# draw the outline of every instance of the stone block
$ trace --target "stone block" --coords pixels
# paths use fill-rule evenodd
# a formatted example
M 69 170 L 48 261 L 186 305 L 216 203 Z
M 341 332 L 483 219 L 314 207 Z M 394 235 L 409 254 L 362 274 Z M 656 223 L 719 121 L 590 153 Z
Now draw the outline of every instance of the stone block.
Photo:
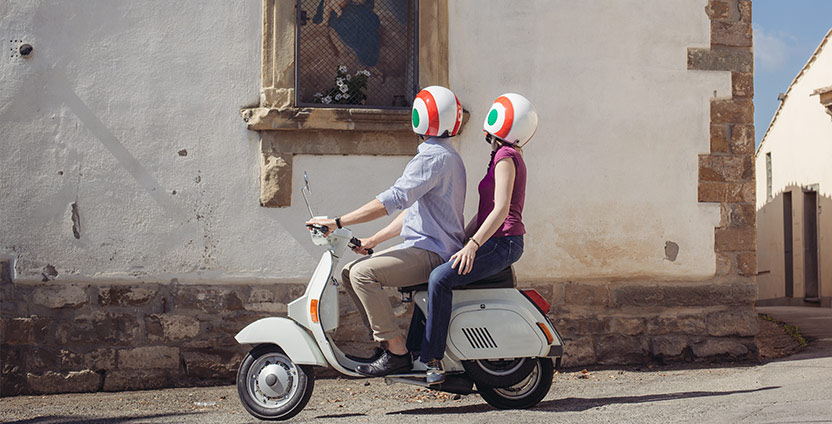
M 570 315 L 568 316 L 561 316 L 555 317 L 553 323 L 560 334 L 567 339 L 575 339 L 583 336 L 603 334 L 608 333 L 609 324 L 607 319 L 599 317 L 595 315 L 579 316 Z
M 607 320 L 607 332 L 613 334 L 629 336 L 636 336 L 645 333 L 646 327 L 645 321 L 641 318 L 621 317 L 612 317 Z
M 42 343 L 48 333 L 52 320 L 47 317 L 29 316 L 31 317 L 7 318 L 0 319 L 0 343 L 7 345 L 28 345 Z
M 715 252 L 756 251 L 756 239 L 757 235 L 755 226 L 750 227 L 732 228 L 719 228 L 715 230 Z
M 750 156 L 725 156 L 699 155 L 699 180 L 711 182 L 740 182 L 751 178 L 753 169 L 753 162 Z
M 96 311 L 91 313 L 76 316 L 71 323 L 66 323 L 60 326 L 56 332 L 56 338 L 59 343 L 64 344 L 71 342 L 94 345 L 108 344 L 121 346 L 133 344 L 140 335 L 140 326 L 138 320 L 132 315 L 125 313 L 116 313 Z
M 678 335 L 664 335 L 651 338 L 651 356 L 663 358 L 678 358 L 684 355 L 689 346 L 689 342 L 687 337 Z
M 721 357 L 739 358 L 745 356 L 749 353 L 749 348 L 739 341 L 734 339 L 706 339 L 701 341 L 694 343 L 692 347 L 693 354 L 695 358 L 700 359 L 709 358 L 714 359 Z
M 749 72 L 744 73 L 740 72 L 732 72 L 732 93 L 734 97 L 746 97 L 753 98 L 754 94 L 754 88 L 753 73 Z
M 741 17 L 739 10 L 736 6 L 736 0 L 710 0 L 708 5 L 706 7 L 706 11 L 711 20 L 739 20 Z
M 164 340 L 171 341 L 177 341 L 188 340 L 197 336 L 200 331 L 200 321 L 195 317 L 184 315 L 154 314 L 145 316 L 145 325 L 148 339 L 152 341 Z
M 716 253 L 716 267 L 715 274 L 718 276 L 723 276 L 730 275 L 733 270 L 733 263 L 734 255 L 730 253 Z
M 705 317 L 700 315 L 665 315 L 649 319 L 647 325 L 647 333 L 654 335 L 680 334 L 697 335 L 705 335 L 707 330 L 705 322 Z
M 694 284 L 670 283 L 661 285 L 651 284 L 614 286 L 611 294 L 612 298 L 611 305 L 615 307 L 624 307 L 628 306 L 669 308 L 670 307 L 731 305 L 751 305 L 756 299 L 756 287 L 753 283 L 738 282 L 734 283 L 698 283 Z
M 709 313 L 706 318 L 707 330 L 709 335 L 714 336 L 730 336 L 751 337 L 756 335 L 759 331 L 756 311 L 750 308 L 743 309 L 734 309 Z
M 741 47 L 752 47 L 752 31 L 751 22 L 745 22 L 741 21 L 735 22 L 720 21 L 716 20 L 711 22 L 711 46 Z
M 164 346 L 146 346 L 130 349 L 123 349 L 118 351 L 117 360 L 118 370 L 140 369 L 179 369 L 179 348 Z
M 754 111 L 753 100 L 749 98 L 736 98 L 728 100 L 715 100 L 711 101 L 711 124 L 743 124 L 754 125 L 753 117 Z
M 730 227 L 734 228 L 753 227 L 756 225 L 756 210 L 755 205 L 743 203 L 722 204 L 722 218 L 721 227 Z
M 12 268 L 10 260 L 2 259 L 4 260 L 0 260 L 0 287 L 12 283 Z
M 741 125 L 737 124 L 732 126 L 731 137 L 731 150 L 734 154 L 743 155 L 753 155 L 755 147 L 755 130 L 753 125 Z
M 752 276 L 757 274 L 757 256 L 756 252 L 754 253 L 739 253 L 737 256 L 737 265 L 739 274 L 745 276 Z
M 702 181 L 698 187 L 698 202 L 731 202 L 754 203 L 755 190 L 754 183 L 750 182 L 738 183 L 726 183 Z
M 730 153 L 730 143 L 728 131 L 728 125 L 721 124 L 719 125 L 711 125 L 710 132 L 710 151 L 713 153 Z
M 635 364 L 647 362 L 649 349 L 645 340 L 641 337 L 635 337 L 619 335 L 608 335 L 600 338 L 596 338 L 596 349 L 597 362 L 604 365 L 619 364 Z
M 565 342 L 564 347 L 564 353 L 562 359 L 562 367 L 571 367 L 587 365 L 596 363 L 594 344 L 592 337 L 583 337 Z
M 278 156 L 270 153 L 263 153 L 261 163 L 261 178 L 260 205 L 267 207 L 286 207 L 291 206 L 292 172 L 293 155 L 291 153 Z
M 78 308 L 90 302 L 85 288 L 71 283 L 66 285 L 51 285 L 39 287 L 34 290 L 32 297 L 32 303 L 52 309 L 71 308 Z
M 564 303 L 568 305 L 597 306 L 605 306 L 609 304 L 609 287 L 605 284 L 596 284 L 574 283 L 569 282 L 564 287 Z
M 172 386 L 172 382 L 178 381 L 182 378 L 173 371 L 165 369 L 144 369 L 140 370 L 118 370 L 107 372 L 105 376 L 103 387 L 103 391 L 145 390 L 165 388 Z
M 254 303 L 275 302 L 275 295 L 273 290 L 266 288 L 255 287 L 252 288 L 247 302 L 250 303 Z
M 752 4 L 751 0 L 737 0 L 740 17 L 740 21 L 751 23 L 752 21 Z
M 140 287 L 120 286 L 113 286 L 99 288 L 98 299 L 99 306 L 133 306 L 143 304 L 148 302 L 155 297 L 159 290 L 159 286 L 144 286 Z
M 700 48 L 688 48 L 688 69 L 695 70 L 729 71 L 736 72 L 749 73 L 753 72 L 753 54 L 751 48 L 739 47 L 715 47 L 710 49 Z
M 59 362 L 62 369 L 68 369 L 81 368 L 90 369 L 96 371 L 116 369 L 116 350 L 109 348 L 99 348 L 87 353 L 76 353 L 62 348 L 59 353 Z
M 232 311 L 239 311 L 244 309 L 243 304 L 238 295 L 235 291 L 228 289 L 212 288 L 201 286 L 178 286 L 173 289 L 173 297 L 174 309 L 178 311 L 187 310 L 197 310 L 208 313 L 214 314 Z
M 218 380 L 227 381 L 229 385 L 234 383 L 237 369 L 246 351 L 243 347 L 232 350 L 219 350 L 211 349 L 203 351 L 183 351 L 182 356 L 184 361 L 188 376 L 206 380 Z
M 65 373 L 57 373 L 52 371 L 48 371 L 40 375 L 29 373 L 27 375 L 27 384 L 30 392 L 36 394 L 69 393 L 94 392 L 98 390 L 101 379 L 100 375 L 93 371 L 89 370 L 84 370 Z

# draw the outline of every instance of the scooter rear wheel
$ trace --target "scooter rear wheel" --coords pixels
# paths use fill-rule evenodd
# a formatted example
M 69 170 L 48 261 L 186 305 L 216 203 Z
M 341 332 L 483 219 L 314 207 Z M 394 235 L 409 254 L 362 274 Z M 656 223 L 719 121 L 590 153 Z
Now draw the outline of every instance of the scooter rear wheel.
M 526 358 L 517 358 L 510 360 L 473 360 L 463 361 L 462 364 L 468 376 L 477 383 L 478 386 L 484 385 L 491 387 L 507 387 L 512 386 L 526 379 L 533 370 L 537 362 L 536 358 L 524 357 Z
M 477 385 L 478 392 L 485 401 L 490 405 L 499 409 L 525 409 L 530 408 L 538 404 L 548 393 L 551 387 L 554 370 L 553 364 L 551 358 L 537 358 L 534 369 L 524 380 L 512 386 L 504 388 L 497 388 Z
M 314 386 L 314 367 L 296 364 L 276 345 L 260 345 L 250 351 L 243 360 L 237 373 L 237 384 L 238 394 L 245 409 L 255 417 L 264 420 L 285 420 L 294 416 L 304 408 L 311 396 Z

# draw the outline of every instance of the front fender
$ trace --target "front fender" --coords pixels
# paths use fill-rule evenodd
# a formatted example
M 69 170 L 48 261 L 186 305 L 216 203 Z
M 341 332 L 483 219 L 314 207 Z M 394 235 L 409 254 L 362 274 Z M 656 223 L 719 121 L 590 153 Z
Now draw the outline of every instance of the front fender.
M 326 366 L 328 365 L 315 340 L 299 325 L 290 319 L 278 317 L 271 317 L 258 320 L 248 325 L 234 337 L 240 344 L 258 344 L 269 343 L 278 345 L 291 360 L 297 364 Z

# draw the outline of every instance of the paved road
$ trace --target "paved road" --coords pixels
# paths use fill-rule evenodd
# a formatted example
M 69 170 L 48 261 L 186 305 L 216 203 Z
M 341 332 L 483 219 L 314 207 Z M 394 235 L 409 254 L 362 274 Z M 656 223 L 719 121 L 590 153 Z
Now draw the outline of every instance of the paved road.
M 500 411 L 491 408 L 475 394 L 456 398 L 446 394 L 435 393 L 404 385 L 386 386 L 381 379 L 361 380 L 318 380 L 310 404 L 291 422 L 306 423 L 394 423 L 427 422 L 456 423 L 619 422 L 657 423 L 677 422 L 716 423 L 763 423 L 832 422 L 832 346 L 825 342 L 832 341 L 832 309 L 797 310 L 774 308 L 760 310 L 787 322 L 796 323 L 810 340 L 810 347 L 791 357 L 765 364 L 717 367 L 656 368 L 563 373 L 557 374 L 550 394 L 532 411 Z M 0 421 L 18 423 L 257 423 L 239 404 L 234 386 L 134 392 L 79 394 L 8 398 L 0 400 Z

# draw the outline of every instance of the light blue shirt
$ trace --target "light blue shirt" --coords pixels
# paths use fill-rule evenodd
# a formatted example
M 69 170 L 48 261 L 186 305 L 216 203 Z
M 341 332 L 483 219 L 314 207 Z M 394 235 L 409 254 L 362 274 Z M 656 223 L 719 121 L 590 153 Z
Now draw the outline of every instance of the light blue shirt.
M 400 235 L 406 239 L 399 247 L 416 247 L 437 253 L 446 261 L 463 246 L 464 232 L 464 221 L 463 212 L 466 189 L 466 174 L 462 159 L 446 138 L 430 138 L 419 145 L 417 154 L 407 165 L 402 175 L 393 186 L 376 197 L 384 206 L 391 217 L 399 210 L 407 209 Z

